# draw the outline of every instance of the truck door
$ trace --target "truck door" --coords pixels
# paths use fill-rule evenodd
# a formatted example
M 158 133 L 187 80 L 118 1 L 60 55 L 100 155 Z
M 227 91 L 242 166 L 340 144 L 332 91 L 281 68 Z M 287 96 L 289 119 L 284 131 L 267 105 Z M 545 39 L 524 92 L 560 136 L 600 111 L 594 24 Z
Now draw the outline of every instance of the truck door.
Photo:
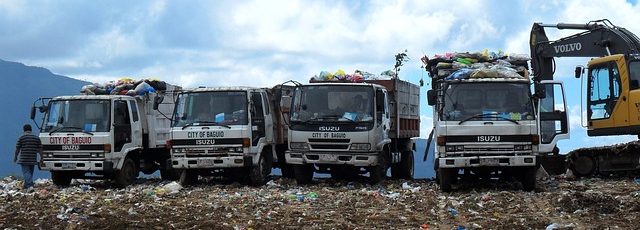
M 552 152 L 557 143 L 558 140 L 567 139 L 569 138 L 569 128 L 564 89 L 562 82 L 552 81 L 543 81 L 540 83 L 544 86 L 546 97 L 539 100 L 537 112 L 538 112 L 540 140 L 539 151 L 542 153 L 548 153 Z
M 131 114 L 131 127 L 133 135 L 132 137 L 132 141 L 134 145 L 134 146 L 138 146 L 142 147 L 143 141 L 143 132 L 141 123 L 140 119 L 140 115 L 138 111 L 138 107 L 136 102 L 134 101 L 129 101 L 129 105 Z
M 252 128 L 251 126 L 252 132 L 252 146 L 257 146 L 260 139 L 266 136 L 265 133 L 266 128 L 265 125 L 265 120 L 263 102 L 262 98 L 261 93 L 257 92 L 251 92 L 251 120 Z
M 265 131 L 265 136 L 267 140 L 267 142 L 272 142 L 274 138 L 274 119 L 272 113 L 271 108 L 267 94 L 264 92 L 261 93 L 262 98 L 263 108 L 264 113 Z
M 114 111 L 113 115 L 114 119 L 114 152 L 120 152 L 125 144 L 131 143 L 131 128 L 130 115 L 127 103 L 127 101 L 121 100 L 115 100 L 114 103 Z

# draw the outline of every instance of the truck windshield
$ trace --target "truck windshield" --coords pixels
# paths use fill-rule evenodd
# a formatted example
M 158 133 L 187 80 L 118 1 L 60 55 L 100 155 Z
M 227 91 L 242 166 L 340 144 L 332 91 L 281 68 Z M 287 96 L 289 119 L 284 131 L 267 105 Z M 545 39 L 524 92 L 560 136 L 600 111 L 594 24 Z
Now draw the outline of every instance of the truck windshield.
M 247 106 L 247 94 L 243 91 L 214 91 L 212 92 L 192 92 L 184 93 L 179 95 L 175 109 L 174 116 L 175 120 L 173 124 L 174 127 L 181 127 L 189 125 L 210 125 L 214 124 L 225 125 L 245 125 L 248 123 Z
M 444 99 L 444 106 L 441 119 L 451 121 L 459 121 L 467 119 L 472 120 L 501 120 L 497 118 L 502 118 L 516 121 L 521 120 L 533 120 L 534 116 L 530 93 L 529 85 L 525 83 L 479 83 L 457 83 L 449 84 L 446 88 Z
M 373 121 L 373 112 L 374 99 L 373 88 L 369 86 L 337 85 L 308 85 L 297 88 L 293 97 L 293 109 L 291 118 L 291 122 L 323 121 L 338 121 L 361 122 L 368 122 Z
M 94 132 L 110 132 L 110 100 L 52 100 L 49 104 L 48 110 L 45 115 L 45 122 L 42 132 L 50 132 L 56 130 L 60 130 L 64 129 L 65 132 L 77 131 Z

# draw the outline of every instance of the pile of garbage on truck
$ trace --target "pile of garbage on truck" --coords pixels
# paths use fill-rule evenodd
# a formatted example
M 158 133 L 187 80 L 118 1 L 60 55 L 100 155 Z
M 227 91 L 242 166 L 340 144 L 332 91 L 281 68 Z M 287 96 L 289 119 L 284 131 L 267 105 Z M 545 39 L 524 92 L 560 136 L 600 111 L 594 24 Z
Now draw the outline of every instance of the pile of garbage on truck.
M 526 72 L 528 68 L 527 62 L 531 58 L 526 54 L 505 54 L 503 51 L 491 52 L 486 49 L 482 51 L 470 53 L 470 52 L 459 53 L 455 52 L 435 55 L 431 58 L 424 56 L 421 60 L 432 78 L 439 79 L 450 80 L 476 78 L 517 78 L 515 79 L 529 78 Z
M 633 229 L 640 218 L 640 179 L 626 178 L 593 178 L 576 181 L 565 176 L 553 176 L 548 179 L 538 181 L 537 192 L 524 192 L 519 189 L 520 184 L 516 181 L 474 181 L 461 183 L 455 193 L 442 193 L 435 182 L 428 180 L 388 180 L 376 185 L 355 181 L 340 181 L 324 178 L 317 179 L 312 185 L 298 186 L 293 179 L 274 177 L 263 187 L 252 187 L 230 182 L 202 177 L 196 186 L 184 187 L 175 182 L 152 179 L 140 180 L 125 188 L 117 188 L 105 182 L 82 180 L 74 180 L 69 187 L 61 188 L 54 186 L 50 179 L 38 179 L 33 189 L 25 191 L 21 189 L 22 181 L 12 177 L 0 178 L 0 228 L 88 229 L 159 228 L 197 229 L 204 228 L 249 229 L 298 228 L 311 229 L 345 228 L 414 229 L 611 229 L 617 228 Z
M 139 95 L 143 95 L 147 93 L 152 93 L 158 91 L 162 91 L 166 90 L 167 86 L 166 82 L 151 78 L 136 80 L 129 78 L 122 78 L 116 81 L 110 81 L 104 84 L 96 83 L 91 84 L 83 86 L 80 92 L 86 95 L 127 95 L 132 96 Z
M 346 73 L 343 69 L 339 69 L 334 73 L 327 71 L 322 71 L 318 74 L 311 77 L 311 81 L 325 81 L 348 82 L 354 82 L 356 83 L 363 82 L 366 80 L 388 80 L 396 77 L 396 73 L 392 70 L 388 70 L 384 71 L 378 75 L 368 72 L 360 70 L 356 70 L 352 73 Z

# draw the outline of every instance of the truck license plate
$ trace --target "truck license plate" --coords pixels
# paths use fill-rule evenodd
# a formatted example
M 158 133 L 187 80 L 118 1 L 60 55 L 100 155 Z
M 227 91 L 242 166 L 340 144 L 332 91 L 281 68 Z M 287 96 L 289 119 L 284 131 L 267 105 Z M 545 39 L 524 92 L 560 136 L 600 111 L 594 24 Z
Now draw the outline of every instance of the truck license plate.
M 499 164 L 499 159 L 481 159 L 481 165 L 492 166 L 498 166 Z
M 76 168 L 76 164 L 74 163 L 62 163 L 62 166 L 61 164 L 62 169 L 74 169 Z
M 319 159 L 326 162 L 327 161 L 331 162 L 336 161 L 337 157 L 335 155 L 325 154 L 321 154 L 320 156 L 319 154 Z
M 197 164 L 199 166 L 212 166 L 216 163 L 214 163 L 214 159 L 198 159 Z

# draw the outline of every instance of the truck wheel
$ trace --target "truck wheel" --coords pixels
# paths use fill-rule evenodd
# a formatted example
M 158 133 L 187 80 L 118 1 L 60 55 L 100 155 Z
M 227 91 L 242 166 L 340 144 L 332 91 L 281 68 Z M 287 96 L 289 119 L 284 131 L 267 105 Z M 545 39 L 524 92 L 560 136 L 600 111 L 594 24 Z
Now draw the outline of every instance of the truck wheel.
M 121 169 L 117 171 L 115 180 L 118 186 L 123 187 L 125 187 L 131 184 L 132 184 L 139 174 L 138 169 L 135 163 L 132 159 L 127 157 L 125 160 Z
M 57 172 L 53 171 L 51 172 L 51 176 L 53 183 L 57 186 L 66 187 L 70 185 L 72 178 L 70 174 L 65 172 Z
M 369 167 L 369 179 L 371 184 L 376 184 L 384 180 L 386 176 L 388 168 L 386 162 L 386 160 L 384 156 L 379 156 L 378 159 L 378 165 Z
M 522 186 L 524 191 L 534 191 L 536 186 L 536 171 L 537 173 L 536 167 L 527 167 L 522 170 L 522 181 L 521 179 Z
M 401 161 L 391 167 L 391 174 L 392 178 L 401 179 L 413 179 L 414 173 L 414 156 L 413 151 L 404 151 L 401 156 Z
M 271 166 L 265 157 L 265 153 L 262 153 L 259 159 L 258 165 L 252 166 L 249 169 L 249 171 L 247 180 L 251 186 L 260 186 L 265 184 L 267 179 L 267 178 L 271 172 Z
M 160 171 L 161 179 L 163 180 L 174 181 L 179 180 L 180 176 L 180 174 L 178 170 L 172 168 L 170 169 L 161 169 Z
M 589 155 L 580 155 L 572 162 L 572 166 L 571 167 L 576 176 L 581 177 L 585 177 L 590 176 L 595 173 L 596 169 L 596 163 L 593 157 Z
M 297 183 L 297 184 L 301 185 L 304 184 L 308 184 L 312 181 L 313 177 L 314 170 L 314 166 L 309 164 L 304 164 L 302 165 L 293 165 L 294 176 Z
M 441 168 L 439 169 L 438 170 L 438 176 L 440 188 L 442 192 L 448 192 L 452 191 L 452 185 L 456 178 L 457 179 L 457 169 Z
M 192 170 L 184 169 L 182 170 L 180 170 L 180 176 L 178 182 L 183 186 L 189 186 L 194 184 L 197 183 L 198 179 L 198 174 Z
M 287 178 L 294 178 L 294 171 L 292 165 L 286 164 L 284 164 L 280 166 L 282 177 Z

